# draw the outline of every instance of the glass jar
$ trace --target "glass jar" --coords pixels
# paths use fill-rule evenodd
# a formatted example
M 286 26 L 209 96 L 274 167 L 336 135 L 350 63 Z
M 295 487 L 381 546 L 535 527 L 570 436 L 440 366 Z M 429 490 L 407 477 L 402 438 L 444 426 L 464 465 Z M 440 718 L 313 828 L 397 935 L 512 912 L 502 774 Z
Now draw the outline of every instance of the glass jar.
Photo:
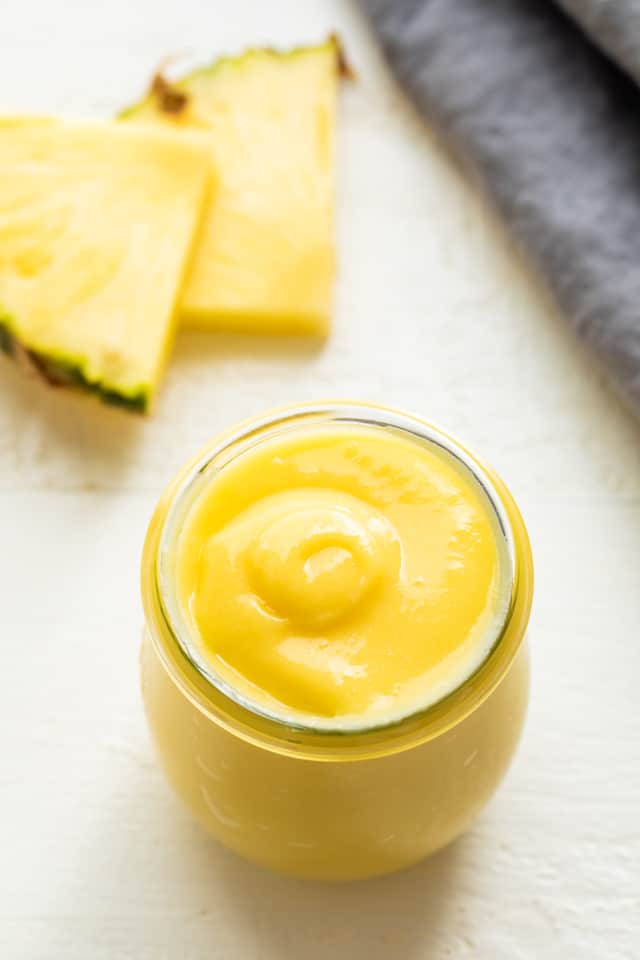
M 422 420 L 374 405 L 326 402 L 285 409 L 241 425 L 219 437 L 180 471 L 163 495 L 149 526 L 142 563 L 142 592 L 147 625 L 141 655 L 143 700 L 151 732 L 170 782 L 208 832 L 235 852 L 270 868 L 315 878 L 341 880 L 382 874 L 408 866 L 444 846 L 466 829 L 489 799 L 507 769 L 521 733 L 528 696 L 528 660 L 524 639 L 532 598 L 532 561 L 527 533 L 517 507 L 501 479 L 449 435 Z M 195 652 L 189 637 L 179 635 L 171 610 L 175 600 L 171 564 L 177 535 L 186 511 L 210 477 L 244 449 L 284 431 L 337 422 L 377 426 L 444 449 L 476 477 L 496 513 L 510 558 L 510 607 L 502 628 L 481 667 L 454 691 L 425 710 L 388 725 L 354 731 L 323 730 L 285 722 L 256 708 L 211 674 Z

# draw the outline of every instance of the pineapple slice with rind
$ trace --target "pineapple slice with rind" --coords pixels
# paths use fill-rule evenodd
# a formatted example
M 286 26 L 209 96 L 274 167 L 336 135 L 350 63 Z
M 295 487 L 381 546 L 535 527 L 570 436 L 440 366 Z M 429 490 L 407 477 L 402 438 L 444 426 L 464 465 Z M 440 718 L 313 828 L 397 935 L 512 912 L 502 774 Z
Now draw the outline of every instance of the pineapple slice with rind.
M 336 37 L 321 44 L 281 53 L 270 49 L 251 49 L 236 57 L 225 57 L 171 84 L 157 74 L 145 100 L 121 114 L 121 119 L 210 131 L 211 157 L 220 183 L 208 211 L 181 302 L 181 312 L 186 323 L 199 327 L 266 332 L 295 332 L 325 334 L 330 324 L 335 267 L 334 236 L 334 132 L 338 73 L 348 70 Z
M 211 161 L 198 136 L 106 123 L 80 123 L 28 118 L 0 119 L 0 347 L 53 383 L 86 389 L 106 401 L 146 412 L 159 381 L 172 338 L 176 303 L 211 180 Z

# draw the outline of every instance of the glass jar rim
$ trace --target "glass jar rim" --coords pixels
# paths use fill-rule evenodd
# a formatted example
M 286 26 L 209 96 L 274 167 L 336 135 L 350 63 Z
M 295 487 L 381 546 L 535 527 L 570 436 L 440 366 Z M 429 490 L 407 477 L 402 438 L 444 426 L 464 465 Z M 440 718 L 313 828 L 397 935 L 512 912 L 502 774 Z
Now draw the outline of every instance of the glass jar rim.
M 148 531 L 142 570 L 144 608 L 156 649 L 176 684 L 208 717 L 245 739 L 278 752 L 319 759 L 382 755 L 404 749 L 436 736 L 460 722 L 491 693 L 508 668 L 522 640 L 531 607 L 532 567 L 529 543 L 520 513 L 502 481 L 448 432 L 416 416 L 374 404 L 344 401 L 310 403 L 276 409 L 220 434 L 180 471 L 161 499 Z M 510 594 L 506 612 L 480 665 L 445 696 L 400 718 L 359 728 L 308 723 L 262 709 L 213 671 L 186 636 L 186 625 L 177 614 L 177 600 L 167 594 L 166 565 L 186 514 L 213 470 L 219 470 L 249 447 L 287 431 L 330 422 L 393 430 L 398 434 L 442 449 L 472 475 L 491 507 L 505 542 L 510 582 L 505 585 Z

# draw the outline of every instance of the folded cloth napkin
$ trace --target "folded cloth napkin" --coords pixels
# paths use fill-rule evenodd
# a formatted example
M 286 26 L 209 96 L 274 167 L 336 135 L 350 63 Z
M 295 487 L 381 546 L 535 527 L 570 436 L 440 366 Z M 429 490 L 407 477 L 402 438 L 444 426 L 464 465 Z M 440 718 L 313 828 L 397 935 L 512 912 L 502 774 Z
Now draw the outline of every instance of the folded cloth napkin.
M 359 0 L 381 40 L 393 68 L 417 105 L 442 131 L 475 172 L 577 332 L 597 356 L 634 409 L 640 414 L 640 87 L 640 6 L 638 0 L 451 0 Z

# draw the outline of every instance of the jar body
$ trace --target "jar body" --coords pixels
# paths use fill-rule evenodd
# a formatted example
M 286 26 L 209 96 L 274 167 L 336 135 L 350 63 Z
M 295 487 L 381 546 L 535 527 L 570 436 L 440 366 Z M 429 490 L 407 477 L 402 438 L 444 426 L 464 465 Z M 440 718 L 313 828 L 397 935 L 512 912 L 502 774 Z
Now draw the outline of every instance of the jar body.
M 325 880 L 346 880 L 377 875 L 404 868 L 443 847 L 467 828 L 491 796 L 510 763 L 522 730 L 528 695 L 528 654 L 524 642 L 496 688 L 469 715 L 437 736 L 400 752 L 364 759 L 314 759 L 282 754 L 237 736 L 202 711 L 175 682 L 157 651 L 154 639 L 146 631 L 141 656 L 143 698 L 151 732 L 169 780 L 199 822 L 215 838 L 244 857 L 279 871 Z
M 159 502 L 147 533 L 142 565 L 142 593 L 147 625 L 141 657 L 143 698 L 151 733 L 170 782 L 199 822 L 216 839 L 243 856 L 275 870 L 323 880 L 347 880 L 400 870 L 443 847 L 467 828 L 497 788 L 516 749 L 525 716 L 528 693 L 528 655 L 524 639 L 531 606 L 533 575 L 530 547 L 524 523 L 507 488 L 495 474 L 444 432 L 418 419 L 374 405 L 338 403 L 289 408 L 234 428 L 212 442 L 177 475 Z M 208 472 L 221 470 L 246 448 L 288 430 L 347 421 L 385 429 L 440 446 L 476 477 L 495 511 L 511 560 L 511 601 L 507 617 L 485 661 L 460 686 L 424 710 L 384 727 L 323 730 L 268 714 L 211 675 L 190 646 L 188 631 L 171 612 L 177 574 L 168 559 L 175 556 L 175 538 L 192 500 L 206 482 Z

